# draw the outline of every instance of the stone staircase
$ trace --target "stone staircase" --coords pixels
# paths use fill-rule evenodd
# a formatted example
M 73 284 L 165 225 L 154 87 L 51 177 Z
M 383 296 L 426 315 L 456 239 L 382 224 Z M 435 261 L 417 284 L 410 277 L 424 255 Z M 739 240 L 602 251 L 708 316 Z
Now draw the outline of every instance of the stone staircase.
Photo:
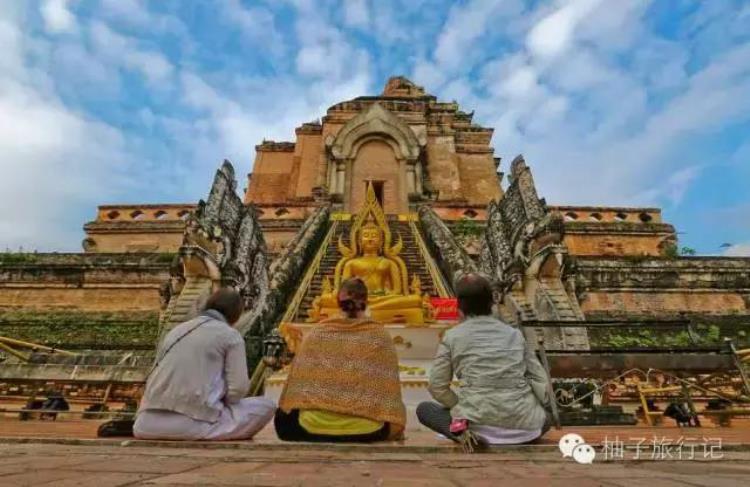
M 571 299 L 567 294 L 564 288 L 556 282 L 548 282 L 543 279 L 541 283 L 545 293 L 552 303 L 555 311 L 557 315 L 557 319 L 561 321 L 580 321 L 582 318 L 582 312 L 576 301 Z
M 522 292 L 512 291 L 510 294 L 510 298 L 514 305 L 517 315 L 510 318 L 512 322 L 523 321 L 528 321 L 535 320 L 537 317 L 532 305 L 528 301 Z
M 405 263 L 408 274 L 408 284 L 411 285 L 411 280 L 414 274 L 418 275 L 422 286 L 422 294 L 426 293 L 431 296 L 439 296 L 434 282 L 430 274 L 428 267 L 424 261 L 417 242 L 408 222 L 401 222 L 393 220 L 388 223 L 392 234 L 393 244 L 397 241 L 399 234 L 403 241 L 403 248 L 400 254 Z
M 584 321 L 585 317 L 576 299 L 570 298 L 559 279 L 543 279 L 540 281 L 542 290 L 552 306 L 554 315 L 551 319 L 571 322 Z M 589 343 L 586 329 L 581 327 L 564 327 L 553 335 L 552 330 L 548 329 L 545 332 L 548 349 L 573 350 L 589 349 Z
M 191 276 L 186 282 L 178 297 L 171 299 L 168 307 L 162 317 L 159 341 L 170 330 L 175 326 L 195 316 L 199 313 L 199 306 L 204 302 L 203 299 L 208 297 L 212 289 L 212 283 L 211 279 L 204 277 L 197 278 Z
M 324 276 L 328 276 L 332 285 L 336 265 L 341 257 L 338 248 L 338 242 L 340 235 L 345 244 L 349 246 L 349 234 L 351 222 L 347 221 L 340 221 L 321 261 L 320 266 L 313 277 L 296 314 L 294 322 L 305 322 L 308 317 L 308 311 L 315 297 L 321 295 Z M 421 254 L 415 237 L 408 222 L 401 222 L 394 219 L 388 221 L 394 244 L 400 234 L 404 244 L 400 255 L 406 265 L 408 276 L 408 281 L 410 285 L 412 277 L 415 273 L 419 276 L 422 287 L 422 292 L 432 296 L 438 296 L 435 285 L 428 268 Z

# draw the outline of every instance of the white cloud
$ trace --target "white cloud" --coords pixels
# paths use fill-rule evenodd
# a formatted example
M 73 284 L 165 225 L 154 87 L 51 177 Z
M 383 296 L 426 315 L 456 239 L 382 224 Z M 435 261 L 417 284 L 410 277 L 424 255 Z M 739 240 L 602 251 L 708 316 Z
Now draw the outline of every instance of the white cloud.
M 476 42 L 486 31 L 489 27 L 500 21 L 502 17 L 522 11 L 522 2 L 514 0 L 473 0 L 465 4 L 454 5 L 450 10 L 446 23 L 437 39 L 434 54 L 435 61 L 444 69 L 450 72 L 454 71 L 462 65 L 466 66 L 467 57 L 479 50 Z
M 188 29 L 181 20 L 173 15 L 158 14 L 149 10 L 149 0 L 100 0 L 97 4 L 98 10 L 95 16 L 108 21 L 113 25 L 138 32 L 155 33 L 163 33 L 176 36 L 183 45 L 189 45 L 191 41 Z M 167 2 L 150 2 L 151 5 Z
M 348 41 L 343 32 L 333 24 L 327 11 L 314 4 L 303 4 L 298 6 L 299 10 L 295 28 L 298 39 L 303 40 L 295 58 L 297 72 L 302 75 L 334 82 L 345 82 L 349 79 L 356 78 L 359 73 L 370 73 L 370 57 L 365 49 L 357 48 Z
M 648 190 L 641 193 L 634 197 L 635 200 L 647 201 L 657 201 L 660 199 L 666 199 L 671 205 L 676 206 L 680 204 L 688 190 L 700 175 L 702 168 L 698 166 L 689 166 L 678 170 L 667 177 L 665 181 L 661 181 Z
M 101 58 L 113 64 L 119 64 L 127 68 L 141 73 L 147 81 L 155 86 L 168 80 L 173 73 L 174 67 L 168 59 L 158 52 L 140 48 L 136 39 L 119 34 L 104 23 L 96 21 L 92 23 L 90 31 L 92 41 Z
M 116 19 L 137 25 L 144 25 L 152 21 L 152 16 L 149 14 L 148 9 L 143 0 L 100 0 L 102 9 L 105 15 L 109 18 Z
M 58 89 L 64 94 L 69 94 L 77 98 L 83 93 L 92 98 L 111 98 L 119 94 L 121 85 L 117 66 L 91 52 L 81 42 L 56 42 L 50 48 L 50 53 L 48 69 L 52 76 L 65 79 L 66 83 Z
M 264 78 L 255 78 L 238 75 L 220 80 L 217 84 L 225 89 L 221 92 L 200 74 L 193 72 L 182 72 L 181 79 L 182 101 L 197 112 L 190 127 L 179 126 L 179 138 L 183 138 L 185 129 L 194 133 L 187 138 L 193 142 L 200 140 L 200 145 L 214 147 L 209 160 L 195 161 L 196 165 L 215 164 L 216 160 L 225 157 L 242 163 L 244 168 L 252 165 L 248 159 L 252 154 L 252 147 L 263 139 L 280 140 L 289 140 L 293 138 L 293 129 L 303 122 L 316 119 L 333 103 L 358 96 L 367 90 L 369 76 L 363 73 L 352 78 L 339 81 L 319 80 L 312 83 L 290 79 L 276 79 L 272 82 Z M 278 110 L 279 100 L 284 100 L 285 110 Z M 227 90 L 230 85 L 233 89 Z
M 750 242 L 747 243 L 731 245 L 723 251 L 723 255 L 730 257 L 750 257 Z
M 238 0 L 220 0 L 218 4 L 220 11 L 226 20 L 240 28 L 244 38 L 254 44 L 256 48 L 269 52 L 278 57 L 286 53 L 287 47 L 284 37 L 277 27 L 275 18 L 271 10 L 263 6 L 246 7 Z
M 45 0 L 40 9 L 47 31 L 54 33 L 68 33 L 77 31 L 77 24 L 75 15 L 70 11 L 69 6 L 72 0 Z
M 0 216 L 0 247 L 48 250 L 80 250 L 82 215 L 94 215 L 96 205 L 106 194 L 114 195 L 132 182 L 125 172 L 130 164 L 122 149 L 123 139 L 119 131 L 68 108 L 59 99 L 43 74 L 30 67 L 26 60 L 27 41 L 22 30 L 20 17 L 0 17 L 0 36 L 4 51 L 0 68 L 0 151 L 3 155 L 1 164 L 4 177 L 0 179 L 0 206 L 6 209 Z
M 461 59 L 479 72 L 479 80 L 466 98 L 476 105 L 478 122 L 495 128 L 493 144 L 506 159 L 522 152 L 532 164 L 541 191 L 550 201 L 583 204 L 679 205 L 703 168 L 702 161 L 673 157 L 688 137 L 710 135 L 720 127 L 750 119 L 750 99 L 740 93 L 750 91 L 750 58 L 746 57 L 750 44 L 729 47 L 689 73 L 690 53 L 686 45 L 659 38 L 650 29 L 646 16 L 647 2 L 603 2 L 598 0 L 559 1 L 551 8 L 547 3 L 521 15 L 530 22 L 508 20 L 520 28 L 519 37 L 525 40 L 520 49 L 505 51 L 487 63 L 472 65 L 470 55 Z M 436 63 L 418 65 L 423 73 L 450 86 L 452 68 Z M 587 184 L 583 174 L 596 174 L 598 184 Z
M 367 0 L 348 0 L 343 4 L 344 10 L 344 20 L 345 24 L 351 27 L 366 28 L 369 23 L 369 11 L 367 3 Z
M 81 238 L 81 212 L 93 216 L 94 203 L 117 202 L 131 183 L 128 176 L 154 188 L 140 191 L 143 200 L 202 198 L 218 161 L 227 156 L 242 170 L 250 169 L 254 145 L 264 138 L 290 141 L 298 124 L 321 117 L 332 103 L 378 91 L 385 76 L 404 72 L 443 100 L 456 99 L 466 111 L 476 110 L 475 122 L 495 128 L 493 144 L 506 161 L 523 152 L 532 166 L 541 194 L 553 203 L 665 205 L 676 209 L 687 198 L 703 171 L 712 171 L 718 163 L 684 148 L 750 116 L 750 49 L 746 9 L 738 13 L 721 2 L 702 2 L 669 38 L 659 36 L 648 13 L 652 0 L 556 0 L 548 3 L 517 0 L 468 0 L 447 7 L 428 0 L 356 0 L 216 1 L 216 19 L 200 19 L 201 32 L 185 27 L 206 6 L 183 7 L 181 3 L 140 0 L 105 0 L 85 4 L 62 0 L 39 2 L 5 2 L 0 19 L 17 12 L 11 21 L 0 22 L 0 116 L 3 122 L 0 144 L 7 178 L 0 183 L 0 203 L 22 208 L 0 218 L 0 235 L 11 243 L 39 242 L 48 248 L 75 248 Z M 739 152 L 723 161 L 738 174 L 748 159 Z M 39 35 L 39 14 L 46 33 L 74 33 L 78 35 Z M 146 85 L 133 87 L 133 78 L 144 78 Z M 44 206 L 33 198 L 44 192 Z M 235 44 L 243 46 L 243 52 L 232 52 Z
M 428 60 L 422 58 L 415 61 L 412 71 L 412 77 L 416 82 L 425 86 L 428 91 L 438 89 L 445 81 L 448 75 L 434 63 Z

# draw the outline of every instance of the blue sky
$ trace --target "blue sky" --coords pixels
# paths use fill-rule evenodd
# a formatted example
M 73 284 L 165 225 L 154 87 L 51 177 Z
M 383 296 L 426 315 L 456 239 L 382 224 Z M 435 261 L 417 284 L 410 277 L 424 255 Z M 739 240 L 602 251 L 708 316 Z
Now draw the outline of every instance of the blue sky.
M 389 75 L 404 74 L 443 100 L 456 100 L 482 124 L 496 128 L 493 143 L 504 170 L 516 154 L 523 153 L 534 172 L 540 193 L 552 204 L 662 206 L 665 219 L 679 228 L 681 243 L 708 254 L 750 255 L 750 2 L 726 0 L 479 0 L 455 2 L 424 0 L 256 0 L 1 0 L 0 5 L 0 207 L 0 247 L 79 251 L 83 223 L 94 218 L 96 204 L 140 202 L 190 202 L 206 196 L 214 170 L 227 157 L 243 175 L 251 171 L 255 144 L 263 139 L 292 140 L 295 126 L 320 117 L 331 104 L 361 95 L 379 93 Z

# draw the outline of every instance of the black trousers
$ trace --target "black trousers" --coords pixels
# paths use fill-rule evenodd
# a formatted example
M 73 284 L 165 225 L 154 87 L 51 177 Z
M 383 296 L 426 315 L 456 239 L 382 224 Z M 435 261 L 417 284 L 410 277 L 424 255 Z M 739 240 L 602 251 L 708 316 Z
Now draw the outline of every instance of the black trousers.
M 435 402 L 421 402 L 417 407 L 416 412 L 417 417 L 421 424 L 434 431 L 454 441 L 458 442 L 457 436 L 450 432 L 450 424 L 452 421 L 450 410 Z M 539 437 L 527 443 L 531 443 L 536 441 L 540 438 L 550 429 L 551 422 L 548 420 L 543 427 Z
M 288 413 L 283 412 L 281 409 L 277 409 L 274 419 L 274 424 L 277 435 L 281 440 L 286 441 L 323 442 L 368 442 L 383 441 L 387 439 L 389 434 L 389 427 L 387 423 L 380 429 L 372 433 L 360 435 L 322 435 L 310 433 L 303 428 L 299 423 L 299 410 L 293 410 Z

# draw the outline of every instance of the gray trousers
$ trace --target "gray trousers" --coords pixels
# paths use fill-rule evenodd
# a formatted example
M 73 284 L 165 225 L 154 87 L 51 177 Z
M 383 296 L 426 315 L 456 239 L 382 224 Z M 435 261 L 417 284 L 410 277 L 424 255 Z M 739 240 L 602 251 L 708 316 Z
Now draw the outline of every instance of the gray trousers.
M 458 441 L 457 436 L 450 432 L 450 424 L 452 420 L 450 410 L 435 402 L 422 402 L 417 406 L 416 413 L 418 419 L 421 424 L 434 431 L 454 441 Z

